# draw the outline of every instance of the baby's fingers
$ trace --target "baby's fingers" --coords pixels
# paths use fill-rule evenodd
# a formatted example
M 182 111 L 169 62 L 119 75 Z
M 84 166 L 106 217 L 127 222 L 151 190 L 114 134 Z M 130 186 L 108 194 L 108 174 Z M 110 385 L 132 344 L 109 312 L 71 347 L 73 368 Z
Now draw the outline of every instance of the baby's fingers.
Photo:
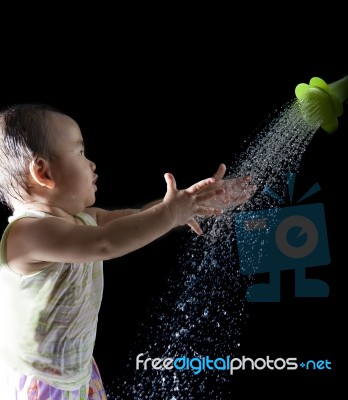
M 220 208 L 203 206 L 197 206 L 194 211 L 195 215 L 198 216 L 204 217 L 209 216 L 218 215 L 222 213 L 222 211 Z
M 200 192 L 203 189 L 216 182 L 214 178 L 208 178 L 203 180 L 202 180 L 194 184 L 187 189 L 185 190 L 189 193 L 192 194 L 196 194 Z
M 196 196 L 196 201 L 201 204 L 213 199 L 222 198 L 225 194 L 226 192 L 224 188 L 220 188 L 215 190 L 210 190 Z
M 197 235 L 201 235 L 203 233 L 201 228 L 197 222 L 194 218 L 190 218 L 187 224 Z
M 220 180 L 224 177 L 226 170 L 226 165 L 224 164 L 220 164 L 217 171 L 216 172 L 213 176 L 213 177 L 216 181 Z
M 177 189 L 176 185 L 176 181 L 174 177 L 171 173 L 167 173 L 163 175 L 165 176 L 164 177 L 167 185 L 167 190 L 170 191 L 175 191 Z

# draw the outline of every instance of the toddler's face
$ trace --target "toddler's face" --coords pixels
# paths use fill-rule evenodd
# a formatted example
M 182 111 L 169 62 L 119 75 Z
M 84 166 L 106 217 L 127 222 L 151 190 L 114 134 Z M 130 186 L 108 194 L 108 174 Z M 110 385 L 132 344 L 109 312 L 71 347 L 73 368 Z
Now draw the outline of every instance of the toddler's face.
M 49 128 L 54 138 L 55 148 L 54 152 L 55 156 L 50 163 L 51 171 L 55 184 L 55 188 L 59 201 L 63 203 L 65 207 L 70 204 L 70 208 L 76 208 L 81 211 L 95 202 L 95 193 L 97 189 L 96 184 L 97 176 L 95 173 L 96 165 L 86 158 L 84 152 L 84 141 L 78 124 L 68 116 L 54 113 L 50 116 L 51 122 Z

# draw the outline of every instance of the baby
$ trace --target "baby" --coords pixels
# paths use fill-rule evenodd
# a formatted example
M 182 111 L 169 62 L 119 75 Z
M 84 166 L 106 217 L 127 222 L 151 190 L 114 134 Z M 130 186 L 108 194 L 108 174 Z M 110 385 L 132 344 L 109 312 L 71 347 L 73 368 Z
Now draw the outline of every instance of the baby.
M 47 104 L 17 104 L 0 111 L 0 195 L 3 202 L 12 212 L 2 237 L 0 252 L 0 316 L 2 323 L 0 334 L 0 398 L 8 400 L 17 399 L 106 399 L 101 377 L 93 355 L 98 316 L 103 294 L 103 261 L 122 256 L 143 247 L 180 225 L 187 225 L 198 235 L 203 233 L 195 217 L 206 217 L 220 214 L 224 208 L 245 203 L 256 189 L 249 176 L 232 179 L 223 179 L 227 167 L 222 163 L 213 176 L 202 180 L 183 190 L 178 190 L 174 176 L 168 172 L 164 176 L 167 188 L 163 199 L 154 201 L 140 209 L 109 210 L 93 207 L 96 199 L 97 181 L 96 165 L 85 157 L 83 137 L 78 124 L 67 115 Z

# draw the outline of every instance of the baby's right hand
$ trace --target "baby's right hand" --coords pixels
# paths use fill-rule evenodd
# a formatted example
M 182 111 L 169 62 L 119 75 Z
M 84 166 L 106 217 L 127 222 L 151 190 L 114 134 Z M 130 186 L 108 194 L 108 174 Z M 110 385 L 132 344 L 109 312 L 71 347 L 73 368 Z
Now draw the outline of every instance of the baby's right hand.
M 203 233 L 197 221 L 193 218 L 196 216 L 203 216 L 203 217 L 221 214 L 221 209 L 204 205 L 208 200 L 217 196 L 222 196 L 225 192 L 225 190 L 221 188 L 214 190 L 207 190 L 200 194 L 201 191 L 206 188 L 215 183 L 215 178 L 208 178 L 198 182 L 186 189 L 182 190 L 177 190 L 176 183 L 174 176 L 167 172 L 164 176 L 167 186 L 167 192 L 163 200 L 167 207 L 173 219 L 174 226 L 184 225 L 186 224 L 190 226 L 193 231 L 199 235 Z

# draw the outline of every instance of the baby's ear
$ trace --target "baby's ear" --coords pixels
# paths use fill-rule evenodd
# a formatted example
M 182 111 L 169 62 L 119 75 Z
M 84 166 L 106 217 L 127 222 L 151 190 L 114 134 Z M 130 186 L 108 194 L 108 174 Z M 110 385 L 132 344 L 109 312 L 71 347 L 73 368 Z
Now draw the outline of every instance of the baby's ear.
M 44 158 L 40 157 L 39 157 L 33 160 L 32 160 L 29 166 L 30 174 L 31 176 L 38 185 L 52 189 L 55 187 L 55 183 L 52 177 L 50 170 L 49 164 Z

